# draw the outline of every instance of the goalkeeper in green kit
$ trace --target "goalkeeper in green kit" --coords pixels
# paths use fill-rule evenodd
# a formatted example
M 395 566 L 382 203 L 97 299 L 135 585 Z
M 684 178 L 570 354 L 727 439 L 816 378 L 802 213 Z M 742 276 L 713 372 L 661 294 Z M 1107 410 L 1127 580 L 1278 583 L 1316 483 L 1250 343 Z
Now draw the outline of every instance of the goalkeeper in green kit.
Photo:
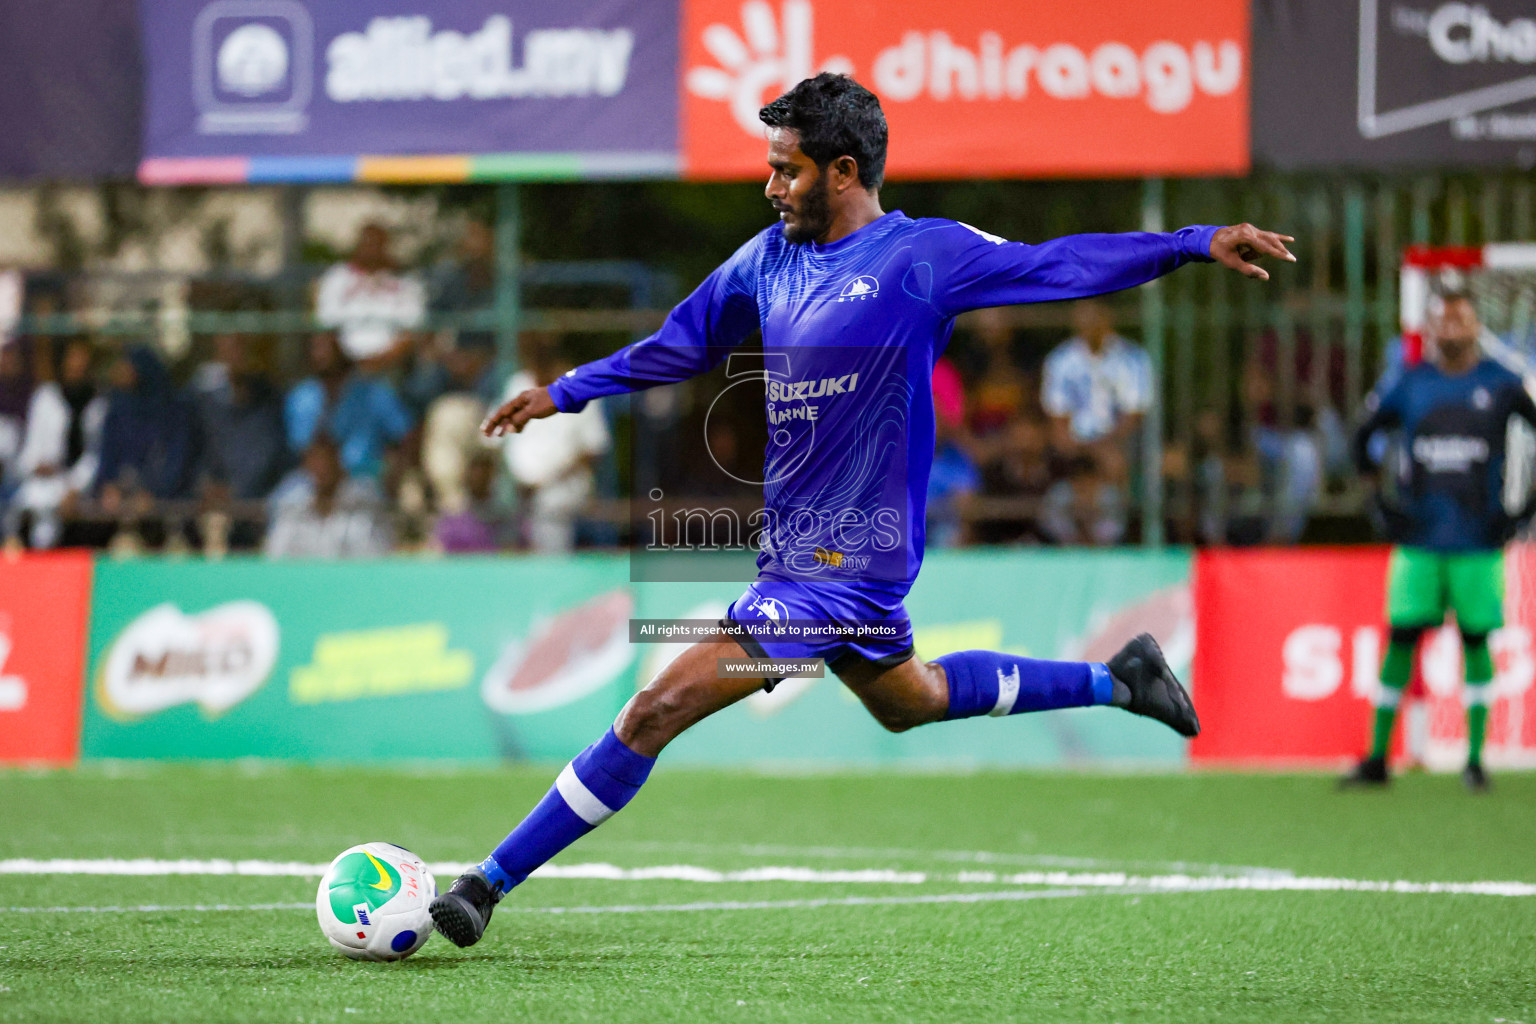
M 1472 792 L 1486 791 L 1489 783 L 1481 761 L 1493 672 L 1488 635 L 1503 624 L 1504 546 L 1536 509 L 1530 502 L 1512 516 L 1503 503 L 1506 435 L 1511 415 L 1536 425 L 1536 407 L 1517 375 L 1478 352 L 1480 329 L 1474 304 L 1463 294 L 1441 294 L 1431 299 L 1427 342 L 1435 357 L 1405 370 L 1396 383 L 1370 398 L 1371 415 L 1354 436 L 1355 457 L 1364 473 L 1376 472 L 1369 455 L 1371 436 L 1382 430 L 1399 429 L 1403 438 L 1395 460 L 1398 502 L 1380 505 L 1393 548 L 1387 582 L 1387 617 L 1391 635 L 1382 668 L 1369 755 L 1342 781 L 1349 785 L 1385 785 L 1389 779 L 1386 760 L 1397 708 L 1411 672 L 1416 645 L 1425 631 L 1441 626 L 1447 611 L 1454 611 L 1464 650 L 1469 752 L 1463 779 Z

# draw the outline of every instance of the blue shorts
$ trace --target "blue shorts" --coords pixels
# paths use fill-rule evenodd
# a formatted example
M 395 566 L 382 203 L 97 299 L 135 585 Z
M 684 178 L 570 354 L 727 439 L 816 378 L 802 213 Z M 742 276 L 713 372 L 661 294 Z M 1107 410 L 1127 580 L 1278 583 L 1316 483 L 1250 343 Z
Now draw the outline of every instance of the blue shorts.
M 753 658 L 821 658 L 837 676 L 862 664 L 884 669 L 899 665 L 915 656 L 910 619 L 902 601 L 904 594 L 865 584 L 819 581 L 799 582 L 758 579 L 731 606 L 721 623 Z M 771 691 L 780 679 L 770 679 L 764 688 Z

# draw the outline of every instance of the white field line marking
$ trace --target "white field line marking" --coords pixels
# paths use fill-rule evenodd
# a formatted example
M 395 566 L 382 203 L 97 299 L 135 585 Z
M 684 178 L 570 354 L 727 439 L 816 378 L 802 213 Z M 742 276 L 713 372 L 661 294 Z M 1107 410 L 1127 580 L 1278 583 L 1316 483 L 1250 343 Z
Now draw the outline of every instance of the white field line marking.
M 31 914 L 58 913 L 150 913 L 173 912 L 179 913 L 202 912 L 314 910 L 314 903 L 269 903 L 240 905 L 226 904 L 103 906 L 4 907 L 0 907 L 0 913 Z
M 815 908 L 838 906 L 968 903 L 1075 897 L 1102 894 L 1102 890 L 1078 889 L 1014 890 L 908 896 L 799 899 L 775 901 L 726 901 L 652 905 L 612 905 L 533 907 L 518 906 L 503 908 L 504 912 L 539 914 L 626 914 L 652 912 L 681 912 Z M 182 912 L 314 910 L 313 903 L 275 903 L 246 905 L 167 905 L 68 907 L 0 907 L 0 914 Z
M 776 856 L 865 859 L 877 858 L 1088 870 L 1133 870 L 1157 873 L 1286 876 L 1294 874 L 1289 869 L 1201 862 L 1068 857 L 1055 855 L 1000 853 L 984 851 L 926 850 L 902 848 L 843 846 L 801 846 L 770 844 L 716 844 L 681 841 L 632 841 L 614 840 L 609 845 L 625 849 L 662 851 L 671 850 L 701 853 L 729 853 L 748 856 Z
M 526 912 L 554 914 L 594 914 L 662 912 L 678 912 L 815 908 L 835 906 L 859 906 L 995 902 L 1077 897 L 1096 894 L 1093 889 L 1052 889 L 1011 890 L 902 896 L 819 898 L 772 901 L 728 901 L 659 905 L 621 905 L 531 908 L 517 908 Z
M 1013 873 L 974 871 L 947 874 L 879 869 L 830 871 L 799 867 L 760 867 L 727 872 L 687 864 L 625 869 L 605 863 L 546 865 L 532 874 L 534 878 L 628 881 L 672 880 L 705 883 L 760 882 L 914 884 L 935 883 L 990 884 L 1159 892 L 1244 891 L 1338 891 L 1536 897 L 1536 883 L 1507 881 L 1421 882 L 1279 875 L 1208 876 L 1178 873 L 1147 875 L 1118 872 L 1029 871 Z M 316 878 L 324 873 L 326 865 L 291 862 L 208 860 L 52 860 L 0 859 L 0 874 L 177 876 L 192 875 Z M 469 865 L 460 862 L 429 865 L 434 874 L 448 876 L 463 872 Z

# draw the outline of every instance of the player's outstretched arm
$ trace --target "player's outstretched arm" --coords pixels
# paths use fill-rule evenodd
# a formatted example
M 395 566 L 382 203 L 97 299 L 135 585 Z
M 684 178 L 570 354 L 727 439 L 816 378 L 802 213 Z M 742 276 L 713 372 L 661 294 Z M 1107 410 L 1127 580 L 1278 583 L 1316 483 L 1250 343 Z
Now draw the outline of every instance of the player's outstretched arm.
M 923 260 L 935 274 L 930 299 L 941 313 L 953 315 L 982 307 L 1077 299 L 1134 287 L 1170 273 L 1189 261 L 1218 262 L 1255 279 L 1266 280 L 1269 274 L 1254 261 L 1272 256 L 1289 261 L 1296 259 L 1284 245 L 1293 238 L 1246 224 L 1228 226 L 1192 225 L 1168 233 L 1073 234 L 1035 245 L 1012 242 L 957 222 L 936 221 L 924 238 Z
M 547 387 L 539 387 L 522 391 L 490 414 L 482 423 L 481 430 L 485 436 L 493 438 L 520 432 L 529 421 L 553 415 L 559 411 L 550 395 Z
M 1248 277 L 1266 281 L 1270 278 L 1267 271 L 1256 265 L 1256 261 L 1267 255 L 1295 263 L 1296 259 L 1284 243 L 1294 241 L 1294 237 L 1260 229 L 1247 223 L 1219 228 L 1212 238 L 1209 254 L 1215 261 Z

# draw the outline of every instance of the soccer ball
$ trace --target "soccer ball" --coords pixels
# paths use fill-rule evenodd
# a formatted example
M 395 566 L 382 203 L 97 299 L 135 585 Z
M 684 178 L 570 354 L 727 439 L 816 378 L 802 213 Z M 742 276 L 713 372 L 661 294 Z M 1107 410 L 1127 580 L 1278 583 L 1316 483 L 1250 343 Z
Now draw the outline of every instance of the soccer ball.
M 333 861 L 321 879 L 315 902 L 320 929 L 332 946 L 352 960 L 395 961 L 411 955 L 429 939 L 434 926 L 427 907 L 436 895 L 436 881 L 419 856 L 390 843 L 372 842 L 351 847 Z

